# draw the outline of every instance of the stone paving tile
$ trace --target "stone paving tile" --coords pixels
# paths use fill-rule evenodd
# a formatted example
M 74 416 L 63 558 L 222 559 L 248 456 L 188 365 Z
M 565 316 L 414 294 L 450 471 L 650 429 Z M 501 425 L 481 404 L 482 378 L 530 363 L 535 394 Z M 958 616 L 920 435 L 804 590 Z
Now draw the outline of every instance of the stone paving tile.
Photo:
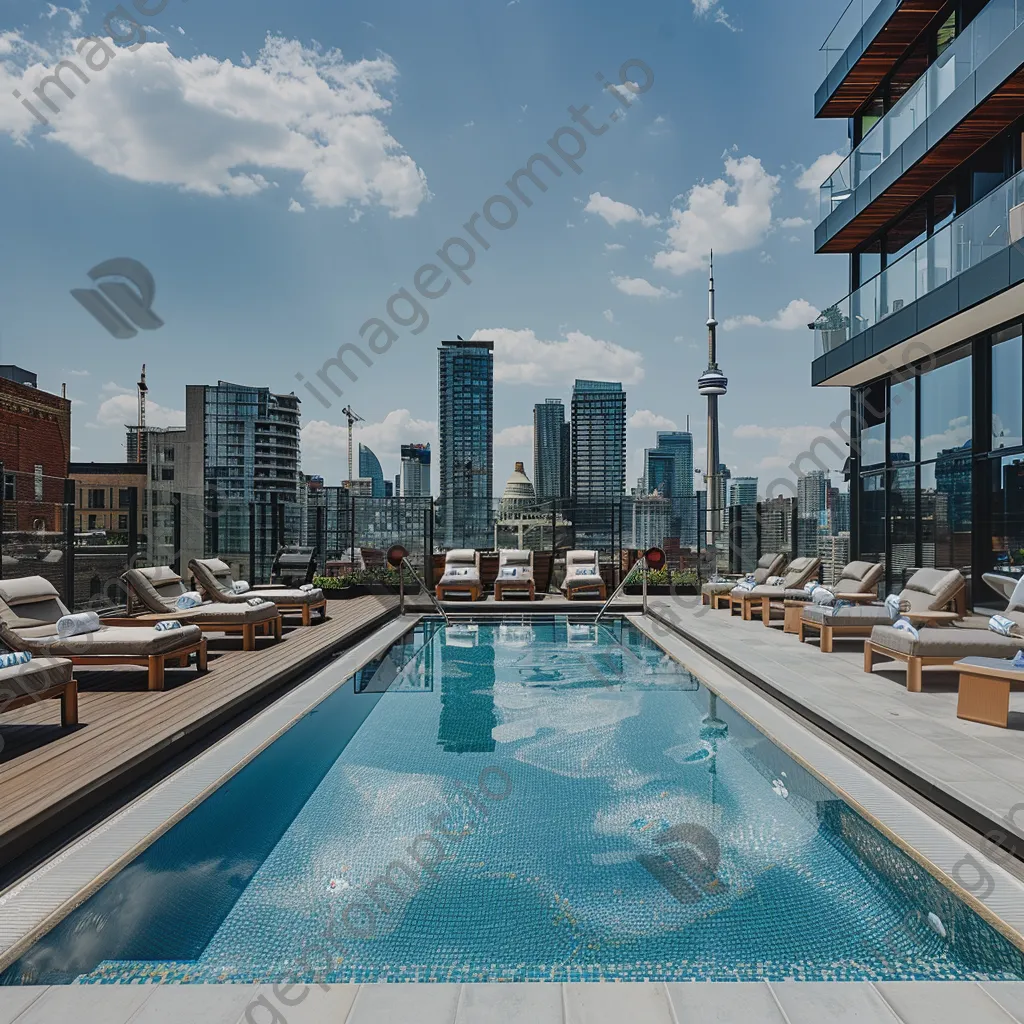
M 563 1010 L 562 985 L 552 983 L 491 984 L 463 984 L 455 1020 L 457 1024 L 508 1024 L 521 1021 L 531 1024 L 563 1024 Z
M 0 1024 L 9 1024 L 30 1005 L 44 994 L 46 990 L 45 986 L 6 987 L 0 987 Z
M 777 982 L 770 985 L 790 1024 L 895 1024 L 892 1013 L 877 991 L 867 982 Z M 975 1021 L 970 1024 L 982 1024 Z
M 209 984 L 153 985 L 154 991 L 131 1020 L 131 1024 L 182 1024 L 187 1021 L 191 1024 L 236 1024 L 255 996 L 256 985 Z M 92 986 L 101 991 L 111 986 Z M 104 1020 L 102 1024 L 115 1024 L 114 1020 Z
M 667 985 L 669 997 L 679 1024 L 736 1024 L 741 1021 L 750 1024 L 787 1024 L 767 983 L 696 983 L 671 983 Z
M 942 982 L 920 982 L 914 983 L 880 982 L 875 986 L 905 1024 L 1015 1024 L 1013 1017 L 999 1006 L 980 985 L 948 985 Z
M 355 1000 L 360 986 L 354 983 L 331 985 L 325 989 L 318 985 L 260 985 L 243 1011 L 236 1024 L 344 1024 Z
M 981 985 L 988 995 L 1019 1022 L 1024 1023 L 1024 982 L 986 982 Z
M 379 984 L 362 984 L 345 1024 L 454 1024 L 461 986 L 456 984 Z
M 564 985 L 565 1005 L 565 1024 L 674 1024 L 666 986 L 662 983 L 569 983 Z
M 56 1024 L 60 1022 L 79 1024 L 126 1024 L 152 996 L 158 994 L 159 985 L 134 986 L 87 986 L 54 986 L 47 989 L 17 1020 L 17 1024 Z

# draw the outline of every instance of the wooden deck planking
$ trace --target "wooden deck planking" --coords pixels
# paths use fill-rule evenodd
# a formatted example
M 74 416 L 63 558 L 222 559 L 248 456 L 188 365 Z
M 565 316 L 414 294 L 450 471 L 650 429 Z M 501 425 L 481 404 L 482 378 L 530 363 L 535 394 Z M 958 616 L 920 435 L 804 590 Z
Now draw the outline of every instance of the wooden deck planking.
M 195 669 L 168 668 L 166 690 L 152 693 L 146 689 L 146 670 L 133 668 L 75 669 L 80 685 L 80 727 L 70 731 L 59 731 L 57 701 L 46 701 L 0 715 L 0 736 L 5 740 L 0 762 L 0 865 L 22 854 L 29 846 L 131 781 L 139 772 L 156 766 L 251 704 L 289 682 L 358 633 L 390 617 L 397 609 L 397 598 L 365 597 L 347 601 L 331 601 L 328 621 L 288 630 L 280 644 L 259 638 L 257 652 L 242 652 L 237 636 L 226 641 L 237 649 L 218 653 L 215 637 L 207 675 L 197 675 Z M 21 726 L 42 730 L 32 735 L 21 734 Z

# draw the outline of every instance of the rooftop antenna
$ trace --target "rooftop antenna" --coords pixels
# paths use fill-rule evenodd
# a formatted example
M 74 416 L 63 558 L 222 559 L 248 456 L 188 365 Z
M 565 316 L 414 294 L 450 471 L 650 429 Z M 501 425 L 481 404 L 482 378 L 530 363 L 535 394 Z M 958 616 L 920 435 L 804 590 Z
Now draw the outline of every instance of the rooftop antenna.
M 364 418 L 355 413 L 350 406 L 346 406 L 341 412 L 347 417 L 348 425 L 348 479 L 350 493 L 352 488 L 353 472 L 353 427 L 355 422 L 364 421 Z
M 148 387 L 146 381 L 146 365 L 142 364 L 140 379 L 137 383 L 138 395 L 138 434 L 136 448 L 136 461 L 141 463 L 142 459 L 143 436 L 145 428 L 146 398 L 148 391 Z

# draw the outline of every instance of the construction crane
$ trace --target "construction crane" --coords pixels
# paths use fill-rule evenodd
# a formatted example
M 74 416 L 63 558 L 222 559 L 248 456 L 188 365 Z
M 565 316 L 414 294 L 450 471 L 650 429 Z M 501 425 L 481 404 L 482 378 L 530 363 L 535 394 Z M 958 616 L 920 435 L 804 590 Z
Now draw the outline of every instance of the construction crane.
M 364 421 L 364 418 L 355 413 L 350 406 L 346 406 L 341 412 L 347 417 L 348 425 L 348 476 L 349 488 L 350 492 L 352 488 L 353 472 L 353 427 L 355 422 Z
M 148 387 L 146 381 L 146 365 L 142 363 L 141 376 L 137 383 L 138 395 L 138 425 L 136 462 L 143 462 L 143 441 L 146 419 L 146 396 L 148 392 Z

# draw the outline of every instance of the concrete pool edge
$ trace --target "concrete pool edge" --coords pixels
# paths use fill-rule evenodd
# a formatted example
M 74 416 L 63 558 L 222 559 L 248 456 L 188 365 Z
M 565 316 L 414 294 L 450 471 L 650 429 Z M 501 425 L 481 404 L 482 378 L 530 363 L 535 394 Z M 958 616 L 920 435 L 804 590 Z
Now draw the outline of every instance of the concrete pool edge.
M 292 725 L 343 685 L 360 668 L 396 643 L 424 617 L 416 613 L 389 621 L 248 721 L 9 887 L 0 894 L 0 972 L 7 968 L 35 942 L 218 788 L 243 768 Z
M 833 744 L 815 735 L 791 713 L 783 711 L 741 679 L 671 625 L 655 614 L 651 616 L 627 615 L 626 619 L 688 670 L 785 753 L 829 787 L 877 830 L 914 860 L 1019 949 L 1024 950 L 1024 883 L 859 765 Z M 956 870 L 966 860 L 982 866 L 992 880 L 992 890 L 983 901 L 956 880 Z

